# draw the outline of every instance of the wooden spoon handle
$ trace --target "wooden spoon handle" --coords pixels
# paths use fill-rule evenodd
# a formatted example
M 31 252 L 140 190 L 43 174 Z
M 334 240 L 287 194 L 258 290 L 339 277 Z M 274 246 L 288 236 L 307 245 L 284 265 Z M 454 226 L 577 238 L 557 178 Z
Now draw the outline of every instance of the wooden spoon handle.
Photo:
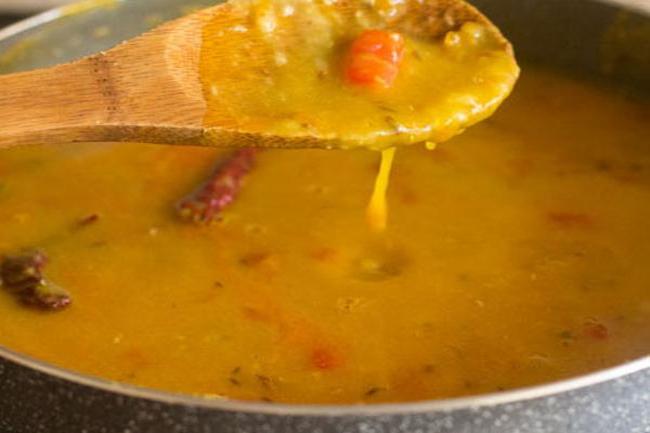
M 0 149 L 25 144 L 42 144 L 72 142 L 107 142 L 116 141 L 149 142 L 177 144 L 200 144 L 202 139 L 201 117 L 194 114 L 196 110 L 186 109 L 187 99 L 170 78 L 155 74 L 162 67 L 148 60 L 142 53 L 136 52 L 132 55 L 135 59 L 120 56 L 119 50 L 116 55 L 102 53 L 71 63 L 35 71 L 0 76 Z M 189 119 L 176 121 L 174 110 L 189 114 Z M 138 61 L 152 69 L 138 70 Z M 204 103 L 200 100 L 198 111 L 202 113 Z M 137 79 L 134 86 L 130 79 Z
M 72 63 L 41 70 L 0 76 L 0 148 L 21 144 L 57 141 L 75 141 L 89 139 L 98 133 L 95 125 L 108 123 L 113 110 L 110 83 L 102 75 L 103 67 L 101 57 L 94 56 Z

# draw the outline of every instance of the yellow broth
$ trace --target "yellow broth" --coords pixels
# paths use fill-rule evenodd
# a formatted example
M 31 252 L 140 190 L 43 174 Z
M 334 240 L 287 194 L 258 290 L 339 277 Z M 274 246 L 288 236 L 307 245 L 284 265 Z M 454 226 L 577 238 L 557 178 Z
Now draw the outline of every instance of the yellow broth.
M 29 247 L 42 247 L 50 257 L 46 276 L 71 292 L 75 300 L 68 310 L 49 314 L 21 306 L 10 294 L 0 290 L 0 344 L 51 363 L 91 375 L 167 390 L 244 399 L 313 403 L 408 401 L 492 392 L 567 378 L 648 354 L 650 346 L 650 231 L 650 163 L 648 106 L 634 104 L 598 88 L 542 71 L 527 71 L 509 102 L 492 118 L 432 152 L 420 146 L 398 149 L 389 195 L 391 222 L 380 237 L 368 229 L 363 210 L 377 170 L 378 153 L 365 151 L 279 150 L 262 152 L 237 201 L 223 213 L 221 222 L 206 227 L 180 221 L 173 205 L 199 183 L 226 152 L 213 149 L 116 144 L 74 144 L 53 148 L 22 148 L 0 152 L 0 250 L 4 255 Z M 72 229 L 79 220 L 95 212 L 101 216 L 94 224 Z

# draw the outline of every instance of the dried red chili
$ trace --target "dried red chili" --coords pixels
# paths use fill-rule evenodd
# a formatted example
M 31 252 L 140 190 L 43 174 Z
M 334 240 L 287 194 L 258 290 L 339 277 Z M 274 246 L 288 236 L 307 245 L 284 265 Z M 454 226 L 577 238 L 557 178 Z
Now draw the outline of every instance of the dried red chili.
M 208 181 L 178 204 L 178 210 L 181 217 L 195 223 L 208 223 L 213 221 L 218 217 L 219 213 L 234 201 L 242 188 L 244 178 L 253 168 L 256 154 L 258 150 L 253 148 L 247 148 L 235 151 L 226 161 L 220 162 Z
M 43 275 L 43 269 L 47 263 L 47 256 L 41 250 L 20 255 L 4 257 L 0 266 L 0 276 L 3 288 L 14 295 L 24 304 L 47 310 L 62 310 L 71 304 L 71 297 L 68 292 L 45 279 Z

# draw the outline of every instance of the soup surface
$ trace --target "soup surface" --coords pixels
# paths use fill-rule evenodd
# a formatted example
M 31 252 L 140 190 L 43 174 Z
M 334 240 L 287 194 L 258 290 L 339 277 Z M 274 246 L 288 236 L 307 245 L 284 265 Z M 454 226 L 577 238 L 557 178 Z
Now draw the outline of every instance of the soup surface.
M 84 373 L 161 389 L 243 399 L 317 403 L 407 401 L 498 391 L 569 377 L 645 355 L 650 351 L 650 230 L 650 190 L 649 107 L 633 104 L 603 90 L 542 71 L 527 70 L 512 97 L 494 117 L 433 151 L 418 147 L 398 149 L 388 196 L 392 219 L 381 236 L 368 229 L 363 210 L 377 170 L 378 153 L 366 151 L 278 150 L 260 152 L 238 196 L 214 225 L 191 224 L 179 218 L 174 205 L 206 177 L 228 152 L 211 149 L 118 144 L 68 145 L 55 148 L 22 148 L 0 152 L 0 251 L 5 255 L 36 246 L 48 254 L 47 277 L 73 294 L 72 306 L 50 314 L 21 304 L 6 291 L 0 291 L 0 343 L 15 350 Z

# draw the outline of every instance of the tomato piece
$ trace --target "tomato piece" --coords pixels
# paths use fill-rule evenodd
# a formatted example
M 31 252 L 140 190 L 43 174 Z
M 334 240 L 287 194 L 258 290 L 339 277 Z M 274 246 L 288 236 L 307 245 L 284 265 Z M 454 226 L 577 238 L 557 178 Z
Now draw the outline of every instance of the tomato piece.
M 325 346 L 318 346 L 313 349 L 310 356 L 310 360 L 313 367 L 319 370 L 331 370 L 337 368 L 341 366 L 343 362 L 339 354 L 332 348 Z
M 559 212 L 552 212 L 548 213 L 548 217 L 552 223 L 554 223 L 560 227 L 565 228 L 586 228 L 592 226 L 594 222 L 592 217 L 588 214 L 580 213 L 557 211 Z
M 610 333 L 608 328 L 603 324 L 595 321 L 593 322 L 589 322 L 585 323 L 584 328 L 584 334 L 587 336 L 592 338 L 596 340 L 605 340 L 609 337 Z
M 378 86 L 388 88 L 392 85 L 398 74 L 399 70 L 397 66 L 373 54 L 359 54 L 350 58 L 346 71 L 346 77 L 349 82 L 357 85 Z
M 375 54 L 379 57 L 392 63 L 397 64 L 402 60 L 404 51 L 404 37 L 399 33 L 381 30 L 365 30 L 353 43 L 350 50 L 351 54 L 371 53 Z
M 352 84 L 373 87 L 382 87 L 387 88 L 392 86 L 399 72 L 399 67 L 404 55 L 404 38 L 398 33 L 380 30 L 365 30 L 352 44 L 348 54 L 345 72 L 346 80 Z

